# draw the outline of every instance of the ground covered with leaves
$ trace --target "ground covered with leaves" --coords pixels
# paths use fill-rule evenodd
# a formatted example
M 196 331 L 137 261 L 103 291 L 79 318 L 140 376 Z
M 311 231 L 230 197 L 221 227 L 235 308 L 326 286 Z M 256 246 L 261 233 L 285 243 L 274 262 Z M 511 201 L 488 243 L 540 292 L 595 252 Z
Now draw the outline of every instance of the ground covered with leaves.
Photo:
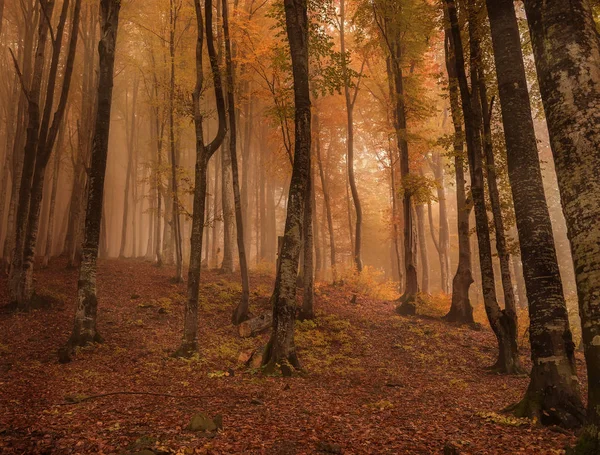
M 172 284 L 173 270 L 133 260 L 99 262 L 99 329 L 106 342 L 77 352 L 74 362 L 59 365 L 56 352 L 66 341 L 71 331 L 76 292 L 77 270 L 67 270 L 59 258 L 49 269 L 37 272 L 36 288 L 53 306 L 22 314 L 0 313 L 0 454 L 295 454 L 332 453 L 355 454 L 442 454 L 445 445 L 452 444 L 463 454 L 559 454 L 576 436 L 561 429 L 540 427 L 529 421 L 512 418 L 499 412 L 522 397 L 528 383 L 527 377 L 508 377 L 490 373 L 484 368 L 495 360 L 494 335 L 486 328 L 479 330 L 449 325 L 430 315 L 407 318 L 394 315 L 394 303 L 370 291 L 367 283 L 353 282 L 335 286 L 319 284 L 316 291 L 317 320 L 297 323 L 296 345 L 305 371 L 290 378 L 264 376 L 259 369 L 243 364 L 244 355 L 265 344 L 269 334 L 242 340 L 230 322 L 231 313 L 241 293 L 238 277 L 205 270 L 202 275 L 200 329 L 201 351 L 197 358 L 183 360 L 170 357 L 180 341 L 186 284 Z M 251 309 L 255 315 L 267 308 L 273 280 L 267 273 L 251 275 Z M 206 431 L 192 431 L 189 424 L 194 416 L 217 424 Z M 0 305 L 7 305 L 6 277 L 0 278 Z

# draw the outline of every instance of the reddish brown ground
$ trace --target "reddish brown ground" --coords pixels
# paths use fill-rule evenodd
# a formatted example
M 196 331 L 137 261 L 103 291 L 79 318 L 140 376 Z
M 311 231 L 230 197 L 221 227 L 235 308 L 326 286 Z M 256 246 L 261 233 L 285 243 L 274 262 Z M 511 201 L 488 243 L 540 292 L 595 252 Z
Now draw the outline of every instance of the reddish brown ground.
M 440 454 L 446 441 L 456 442 L 465 454 L 555 454 L 574 439 L 573 435 L 514 421 L 493 413 L 518 400 L 526 389 L 527 379 L 490 374 L 483 369 L 494 361 L 494 339 L 488 330 L 477 331 L 451 326 L 434 319 L 394 317 L 392 303 L 376 301 L 360 295 L 354 305 L 342 287 L 319 287 L 316 303 L 320 314 L 315 326 L 305 322 L 298 327 L 297 344 L 307 371 L 303 377 L 265 377 L 238 364 L 239 352 L 264 344 L 266 335 L 260 339 L 240 340 L 228 320 L 239 291 L 235 277 L 203 272 L 201 327 L 202 352 L 197 360 L 173 360 L 169 356 L 180 340 L 184 286 L 170 283 L 171 270 L 131 260 L 101 262 L 98 277 L 100 305 L 98 325 L 106 343 L 80 352 L 71 364 L 58 364 L 56 350 L 67 340 L 71 327 L 77 276 L 58 259 L 50 269 L 37 272 L 37 289 L 64 303 L 28 314 L 0 314 L 0 454 L 120 454 L 148 448 L 157 453 L 260 454 L 298 454 L 319 453 L 319 442 L 339 444 L 345 454 Z M 192 415 L 200 410 L 210 415 L 222 414 L 224 429 L 210 440 L 185 429 Z M 253 308 L 257 313 L 256 301 L 265 306 L 272 282 L 268 276 L 252 276 Z M 191 396 L 187 398 L 143 395 L 114 395 L 66 405 L 69 399 L 118 391 L 135 391 Z M 6 303 L 6 278 L 0 280 L 1 305 Z M 223 376 L 227 368 L 235 368 L 235 376 Z

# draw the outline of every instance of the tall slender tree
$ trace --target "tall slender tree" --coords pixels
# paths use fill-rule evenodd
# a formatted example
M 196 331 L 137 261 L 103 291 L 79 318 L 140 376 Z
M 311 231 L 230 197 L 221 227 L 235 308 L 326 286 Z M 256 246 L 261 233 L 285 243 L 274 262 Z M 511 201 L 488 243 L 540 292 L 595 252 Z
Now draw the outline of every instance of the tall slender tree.
M 184 319 L 183 338 L 179 347 L 173 355 L 177 357 L 189 357 L 198 352 L 198 308 L 202 255 L 202 244 L 204 227 L 207 184 L 207 170 L 209 160 L 223 142 L 226 132 L 226 114 L 221 75 L 213 36 L 213 21 L 212 0 L 205 0 L 205 25 L 203 19 L 202 7 L 199 0 L 194 0 L 197 28 L 196 57 L 196 83 L 193 95 L 194 121 L 196 137 L 196 155 L 190 254 L 187 288 L 187 298 L 184 310 Z M 218 115 L 218 128 L 214 139 L 206 145 L 204 141 L 203 120 L 203 114 L 200 104 L 204 84 L 203 61 L 203 53 L 204 33 L 206 33 L 206 41 L 212 74 Z
M 310 171 L 311 127 L 311 108 L 309 84 L 308 20 L 307 0 L 284 0 L 286 29 L 290 48 L 294 88 L 295 127 L 293 168 L 288 198 L 287 214 L 273 297 L 273 327 L 270 339 L 265 350 L 263 361 L 266 371 L 273 371 L 279 366 L 284 374 L 289 374 L 291 370 L 289 364 L 298 369 L 300 366 L 294 341 L 294 333 L 296 306 L 295 296 L 299 257 L 302 244 L 302 233 L 304 226 L 304 211 Z
M 455 0 L 444 0 L 447 8 L 451 34 L 450 39 L 454 55 L 455 70 L 459 87 L 465 127 L 467 151 L 471 181 L 471 193 L 475 210 L 476 228 L 481 272 L 484 303 L 487 316 L 498 342 L 499 348 L 498 360 L 493 368 L 501 372 L 512 373 L 520 371 L 516 338 L 516 329 L 513 325 L 513 321 L 497 304 L 490 240 L 489 223 L 486 210 L 484 191 L 484 177 L 482 165 L 481 105 L 477 83 L 476 65 L 471 65 L 471 89 L 469 86 L 465 68 L 464 54 Z M 475 5 L 470 0 L 467 4 L 471 58 L 478 54 L 477 46 L 476 22 L 474 18 L 476 14 Z
M 245 245 L 244 242 L 244 225 L 241 201 L 237 149 L 237 135 L 236 106 L 234 94 L 235 72 L 232 56 L 232 45 L 230 37 L 229 22 L 228 0 L 222 0 L 223 27 L 224 31 L 225 51 L 225 56 L 227 72 L 227 86 L 228 118 L 230 138 L 229 143 L 229 153 L 231 158 L 232 180 L 235 215 L 237 231 L 237 242 L 241 276 L 242 282 L 242 294 L 241 299 L 233 313 L 231 321 L 235 324 L 239 324 L 248 318 L 249 306 L 249 285 L 248 270 Z
M 89 187 L 86 215 L 84 240 L 78 284 L 78 296 L 73 331 L 66 345 L 59 352 L 59 361 L 64 362 L 70 361 L 76 346 L 84 346 L 93 342 L 101 342 L 102 338 L 97 329 L 97 319 L 98 301 L 96 293 L 96 273 L 103 203 L 105 173 L 107 160 L 110 125 L 117 33 L 121 0 L 100 0 L 101 35 L 98 47 L 99 59 L 98 102 L 93 137 Z

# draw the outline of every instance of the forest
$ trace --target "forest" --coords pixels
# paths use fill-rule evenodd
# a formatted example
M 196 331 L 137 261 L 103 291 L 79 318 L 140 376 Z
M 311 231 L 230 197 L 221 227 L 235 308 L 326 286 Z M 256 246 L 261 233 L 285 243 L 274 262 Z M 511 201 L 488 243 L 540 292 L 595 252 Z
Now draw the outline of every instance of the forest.
M 0 0 L 0 454 L 192 455 L 197 454 L 389 454 L 498 455 L 527 454 L 600 455 L 600 0 Z

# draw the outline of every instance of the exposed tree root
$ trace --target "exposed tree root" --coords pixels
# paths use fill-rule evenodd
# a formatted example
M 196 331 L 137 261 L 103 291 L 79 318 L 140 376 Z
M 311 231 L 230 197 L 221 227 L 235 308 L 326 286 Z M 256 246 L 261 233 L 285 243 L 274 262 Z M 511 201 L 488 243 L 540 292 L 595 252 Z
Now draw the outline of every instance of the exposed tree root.
M 76 354 L 78 347 L 86 347 L 97 343 L 99 344 L 104 342 L 103 337 L 96 330 L 93 335 L 88 333 L 76 335 L 72 335 L 66 345 L 58 350 L 58 361 L 62 364 L 71 362 Z
M 409 316 L 416 315 L 417 303 L 417 295 L 412 293 L 405 293 L 396 301 L 400 304 L 396 307 L 395 312 L 400 315 Z
M 546 426 L 550 426 L 554 425 L 569 429 L 580 427 L 586 420 L 586 415 L 585 410 L 580 402 L 576 402 L 556 391 L 551 387 L 546 394 L 541 393 L 527 392 L 521 401 L 505 408 L 504 411 L 513 413 L 516 417 L 529 418 Z

